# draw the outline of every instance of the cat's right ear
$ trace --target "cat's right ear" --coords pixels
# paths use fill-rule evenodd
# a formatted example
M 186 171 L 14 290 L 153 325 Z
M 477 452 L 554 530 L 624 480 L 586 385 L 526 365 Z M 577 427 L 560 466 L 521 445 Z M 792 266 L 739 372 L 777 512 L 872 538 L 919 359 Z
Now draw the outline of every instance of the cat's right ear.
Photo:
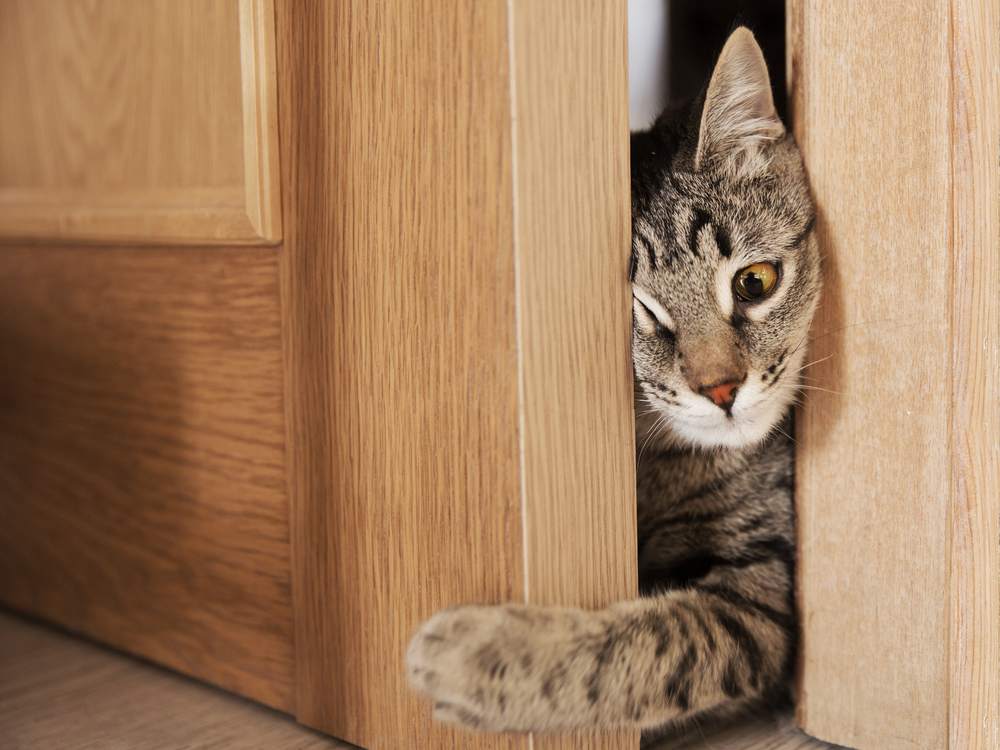
M 738 176 L 748 176 L 763 170 L 768 162 L 766 151 L 768 144 L 782 137 L 786 131 L 774 107 L 769 77 L 763 54 L 752 33 L 745 27 L 738 27 L 729 37 L 719 57 L 706 93 L 700 121 L 697 146 L 694 159 L 694 170 L 701 171 L 713 167 L 720 167 Z

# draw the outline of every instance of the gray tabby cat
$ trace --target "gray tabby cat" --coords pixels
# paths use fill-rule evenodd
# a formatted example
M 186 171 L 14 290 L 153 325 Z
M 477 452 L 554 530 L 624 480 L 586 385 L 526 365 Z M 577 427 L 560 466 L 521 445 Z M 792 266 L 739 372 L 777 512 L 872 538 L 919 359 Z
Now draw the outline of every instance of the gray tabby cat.
M 793 598 L 794 531 L 792 446 L 783 426 L 797 393 L 808 329 L 820 290 L 820 261 L 812 232 L 814 211 L 798 149 L 775 113 L 764 59 L 751 32 L 740 27 L 727 40 L 703 99 L 678 116 L 663 115 L 650 132 L 633 135 L 633 354 L 637 396 L 639 568 L 644 597 L 596 611 L 519 605 L 459 607 L 442 611 L 420 626 L 406 654 L 410 683 L 433 700 L 436 718 L 481 730 L 549 730 L 588 727 L 664 727 L 701 715 L 748 707 L 785 693 L 794 653 L 796 622 Z

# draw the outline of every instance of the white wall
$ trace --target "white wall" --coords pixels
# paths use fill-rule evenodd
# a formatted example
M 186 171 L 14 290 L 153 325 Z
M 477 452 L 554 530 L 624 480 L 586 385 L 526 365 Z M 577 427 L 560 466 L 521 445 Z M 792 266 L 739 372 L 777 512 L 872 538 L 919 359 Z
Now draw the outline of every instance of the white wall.
M 665 102 L 668 57 L 666 51 L 668 14 L 667 10 L 669 0 L 628 0 L 629 83 L 630 87 L 630 125 L 632 130 L 641 130 L 652 124 Z

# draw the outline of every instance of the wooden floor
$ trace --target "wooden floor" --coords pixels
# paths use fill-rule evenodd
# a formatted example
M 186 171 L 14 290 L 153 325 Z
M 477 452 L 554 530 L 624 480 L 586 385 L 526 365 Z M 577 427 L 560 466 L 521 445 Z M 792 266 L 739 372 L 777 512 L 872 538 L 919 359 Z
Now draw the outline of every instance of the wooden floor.
M 696 728 L 681 738 L 663 741 L 644 750 L 834 750 L 840 747 L 813 739 L 796 729 L 790 716 L 779 716 L 771 718 L 743 721 L 725 727 L 703 728 Z
M 47 627 L 0 611 L 0 747 L 4 750 L 229 750 L 342 750 L 353 747 L 303 728 L 289 717 L 227 693 Z M 816 750 L 831 747 L 796 732 L 786 717 L 712 730 L 705 729 L 666 744 L 657 744 L 656 750 Z
M 341 750 L 352 747 L 305 729 L 287 716 L 209 686 L 37 624 L 0 612 L 0 748 L 6 750 L 230 750 Z

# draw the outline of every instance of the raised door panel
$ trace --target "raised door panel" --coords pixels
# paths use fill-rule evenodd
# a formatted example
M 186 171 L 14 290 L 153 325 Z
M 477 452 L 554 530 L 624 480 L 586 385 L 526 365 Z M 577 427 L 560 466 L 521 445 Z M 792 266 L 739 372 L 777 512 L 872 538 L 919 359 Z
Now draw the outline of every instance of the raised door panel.
M 16 238 L 157 243 L 271 243 L 280 238 L 275 93 L 273 9 L 271 0 L 45 0 L 0 0 L 0 220 L 0 238 Z
M 292 627 L 277 254 L 269 248 L 121 248 L 12 246 L 0 249 L 0 602 L 278 708 L 293 709 Z

